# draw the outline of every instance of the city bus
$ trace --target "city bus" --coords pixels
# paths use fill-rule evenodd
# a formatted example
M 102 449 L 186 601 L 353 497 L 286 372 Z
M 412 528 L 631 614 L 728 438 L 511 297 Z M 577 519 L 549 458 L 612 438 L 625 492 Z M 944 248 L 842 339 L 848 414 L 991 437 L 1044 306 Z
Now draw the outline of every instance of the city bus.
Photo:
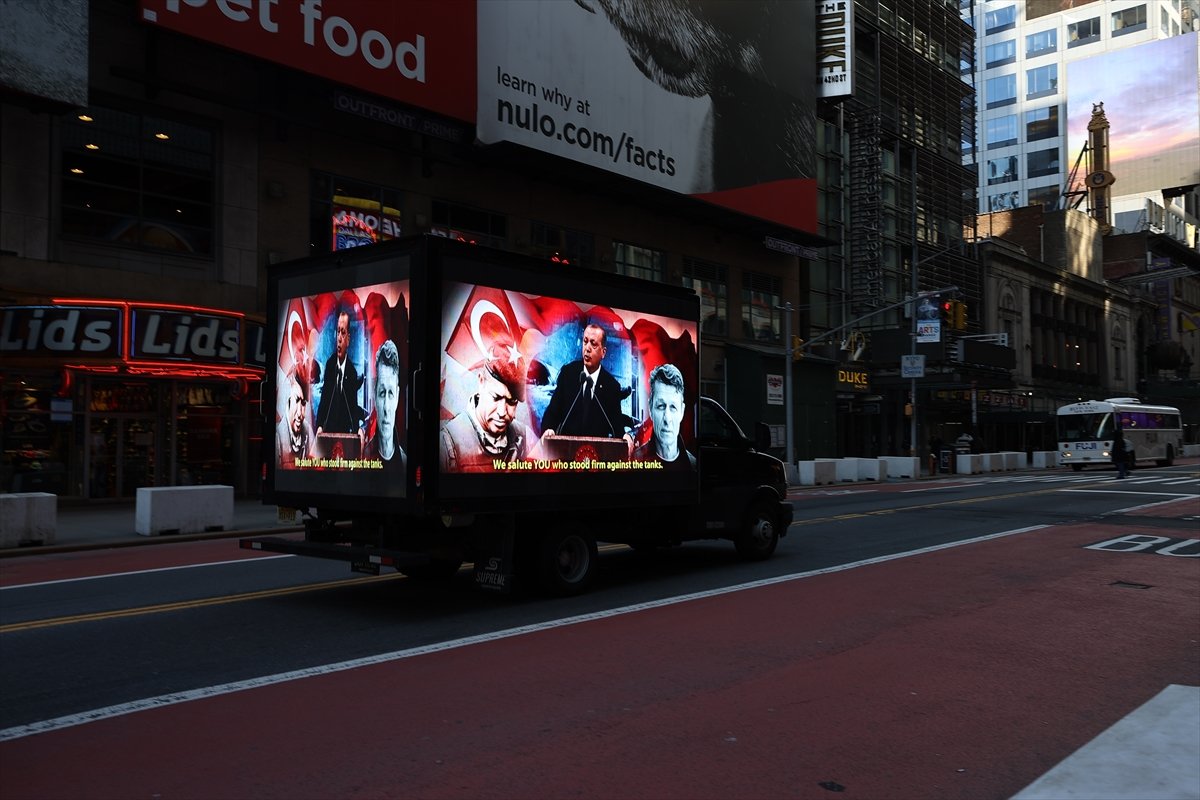
M 1110 398 L 1102 401 L 1085 401 L 1059 407 L 1056 417 L 1059 463 L 1078 472 L 1088 465 L 1111 465 L 1111 448 L 1118 425 L 1125 438 L 1133 443 L 1135 461 L 1155 461 L 1158 466 L 1170 466 L 1183 447 L 1183 435 L 1180 411 L 1175 407 L 1146 405 L 1135 398 Z

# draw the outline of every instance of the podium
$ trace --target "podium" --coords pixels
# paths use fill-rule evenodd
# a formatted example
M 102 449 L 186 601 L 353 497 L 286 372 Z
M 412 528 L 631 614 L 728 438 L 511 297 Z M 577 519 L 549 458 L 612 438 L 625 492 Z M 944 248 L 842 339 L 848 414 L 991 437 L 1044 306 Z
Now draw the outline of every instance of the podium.
M 347 460 L 355 460 L 361 457 L 361 441 L 357 433 L 321 433 L 316 438 L 315 452 L 317 457 L 329 459 L 341 458 Z
M 550 460 L 579 461 L 586 459 L 594 461 L 629 461 L 629 453 L 626 440 L 622 438 L 576 436 L 561 436 L 555 435 L 542 441 L 543 457 Z

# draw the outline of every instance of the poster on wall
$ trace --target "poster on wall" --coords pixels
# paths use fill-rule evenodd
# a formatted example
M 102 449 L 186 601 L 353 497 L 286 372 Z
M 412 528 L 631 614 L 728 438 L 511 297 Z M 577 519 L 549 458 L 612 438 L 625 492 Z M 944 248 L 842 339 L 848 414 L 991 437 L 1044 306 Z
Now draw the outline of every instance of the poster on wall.
M 477 136 L 484 143 L 513 142 L 804 231 L 816 232 L 815 131 L 816 62 L 813 3 L 752 0 L 736 3 L 706 2 L 621 3 L 614 0 L 537 0 L 519 3 L 480 3 L 477 8 Z
M 441 420 L 438 449 L 442 473 L 498 474 L 626 474 L 639 481 L 655 481 L 668 472 L 695 473 L 695 424 L 698 395 L 696 325 L 694 321 L 467 283 L 447 282 L 444 288 L 443 327 L 441 334 Z
M 356 494 L 403 495 L 407 440 L 404 416 L 408 389 L 407 357 L 409 280 L 402 280 L 280 299 L 277 336 L 275 432 L 274 458 L 277 480 L 287 483 L 286 473 L 354 473 Z

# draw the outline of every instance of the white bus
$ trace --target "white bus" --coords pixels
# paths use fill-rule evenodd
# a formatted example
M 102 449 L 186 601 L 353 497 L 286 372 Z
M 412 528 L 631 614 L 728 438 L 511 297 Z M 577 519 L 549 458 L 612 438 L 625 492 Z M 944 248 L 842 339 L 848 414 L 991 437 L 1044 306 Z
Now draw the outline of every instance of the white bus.
M 1059 463 L 1080 472 L 1084 466 L 1098 464 L 1111 465 L 1111 448 L 1118 425 L 1124 436 L 1133 443 L 1136 461 L 1154 460 L 1158 466 L 1170 466 L 1183 447 L 1183 435 L 1180 411 L 1174 407 L 1145 405 L 1135 398 L 1111 398 L 1101 401 L 1086 401 L 1060 407 L 1056 413 Z

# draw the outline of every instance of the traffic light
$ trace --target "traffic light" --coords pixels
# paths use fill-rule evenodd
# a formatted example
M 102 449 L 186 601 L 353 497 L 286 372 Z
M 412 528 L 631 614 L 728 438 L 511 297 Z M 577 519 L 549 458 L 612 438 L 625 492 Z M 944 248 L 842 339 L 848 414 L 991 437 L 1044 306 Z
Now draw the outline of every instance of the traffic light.
M 961 331 L 966 329 L 967 321 L 967 310 L 966 303 L 962 301 L 954 301 L 953 316 L 952 325 L 955 330 Z
M 804 354 L 802 349 L 804 342 L 804 340 L 798 336 L 794 335 L 792 337 L 792 357 L 794 361 L 799 361 L 803 359 Z
M 953 327 L 955 305 L 956 301 L 950 300 L 944 300 L 940 303 L 941 315 L 941 320 L 947 328 Z

